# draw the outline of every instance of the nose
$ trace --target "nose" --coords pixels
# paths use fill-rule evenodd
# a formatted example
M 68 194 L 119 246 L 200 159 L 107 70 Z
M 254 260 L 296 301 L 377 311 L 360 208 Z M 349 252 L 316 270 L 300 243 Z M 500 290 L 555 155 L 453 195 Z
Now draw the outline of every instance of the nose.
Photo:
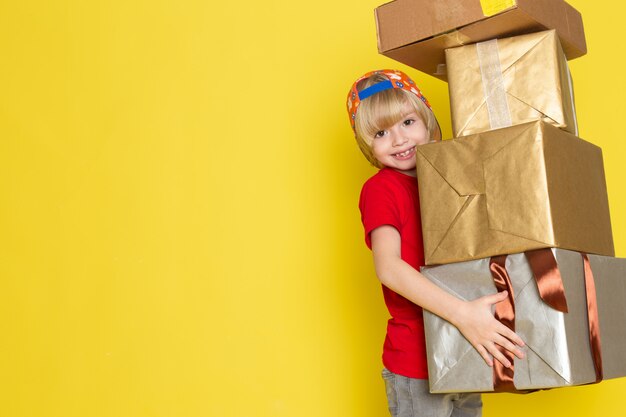
M 393 146 L 400 146 L 406 143 L 408 141 L 402 133 L 401 130 L 395 127 L 391 129 L 390 134 L 392 138 L 392 142 Z

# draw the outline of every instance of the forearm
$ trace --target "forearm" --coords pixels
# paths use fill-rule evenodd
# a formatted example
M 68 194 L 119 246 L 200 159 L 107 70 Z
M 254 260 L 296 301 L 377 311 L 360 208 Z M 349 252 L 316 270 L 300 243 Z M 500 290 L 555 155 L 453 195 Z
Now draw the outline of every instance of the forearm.
M 399 258 L 386 258 L 383 256 L 377 257 L 377 253 L 374 253 L 376 272 L 382 284 L 416 304 L 425 309 L 439 316 L 457 326 L 459 322 L 459 316 L 462 316 L 466 302 L 447 292 L 436 285 L 406 262 Z

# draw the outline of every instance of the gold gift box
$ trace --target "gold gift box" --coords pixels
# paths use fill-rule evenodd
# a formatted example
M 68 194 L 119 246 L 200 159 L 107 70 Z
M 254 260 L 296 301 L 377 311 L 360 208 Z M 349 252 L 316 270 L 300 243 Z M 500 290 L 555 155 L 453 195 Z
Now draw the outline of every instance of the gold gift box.
M 422 225 L 426 265 L 456 262 L 549 247 L 555 247 L 613 257 L 614 251 L 602 155 L 600 148 L 549 124 L 538 121 L 450 140 L 418 146 L 416 154 Z
M 557 311 L 542 301 L 530 267 L 523 253 L 507 256 L 506 269 L 510 277 L 515 299 L 515 331 L 526 343 L 526 359 L 515 358 L 513 383 L 516 389 L 521 390 L 559 387 L 593 383 L 596 377 L 589 340 L 588 316 L 582 257 L 579 253 L 560 249 L 553 249 L 562 280 L 568 307 L 568 313 Z M 494 372 L 472 346 L 452 324 L 425 310 L 424 315 L 430 387 L 432 393 L 494 391 Z M 626 259 L 593 255 L 588 255 L 589 261 L 595 284 L 602 362 L 603 378 L 608 379 L 626 376 L 626 310 Z M 440 287 L 464 300 L 471 300 L 496 292 L 489 266 L 490 258 L 423 268 L 422 273 Z
M 542 32 L 474 44 L 445 50 L 446 54 L 453 133 L 457 137 L 542 119 L 577 136 L 577 128 L 572 83 L 566 60 L 555 30 Z

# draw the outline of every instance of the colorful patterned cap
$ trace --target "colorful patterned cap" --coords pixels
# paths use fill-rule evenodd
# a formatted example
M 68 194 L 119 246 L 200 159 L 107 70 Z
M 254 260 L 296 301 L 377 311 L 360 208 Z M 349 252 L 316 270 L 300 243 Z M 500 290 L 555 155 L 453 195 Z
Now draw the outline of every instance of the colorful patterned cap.
M 422 94 L 420 90 L 410 78 L 404 73 L 398 70 L 379 70 L 366 73 L 355 81 L 350 90 L 347 99 L 347 108 L 349 115 L 351 126 L 356 135 L 355 126 L 355 122 L 356 114 L 360 101 L 381 91 L 394 88 L 408 91 L 414 94 L 422 100 L 431 111 L 433 111 L 428 101 Z M 386 76 L 389 80 L 383 81 L 373 85 L 359 92 L 356 85 L 362 80 L 375 74 L 381 74 Z

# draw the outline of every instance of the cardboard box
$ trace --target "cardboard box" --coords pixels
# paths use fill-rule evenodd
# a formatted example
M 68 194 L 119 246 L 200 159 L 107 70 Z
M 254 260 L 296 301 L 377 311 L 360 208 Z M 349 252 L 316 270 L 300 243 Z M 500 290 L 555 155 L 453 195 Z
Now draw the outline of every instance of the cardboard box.
M 596 146 L 544 122 L 538 121 L 417 147 L 416 156 L 425 259 L 427 265 L 450 263 L 548 247 L 555 247 L 608 256 L 614 255 L 609 209 L 601 149 Z
M 560 0 L 397 0 L 382 5 L 375 9 L 378 39 L 378 50 L 382 54 L 426 73 L 446 80 L 444 49 L 477 42 L 552 29 L 556 29 L 566 56 L 571 59 L 584 55 L 587 51 L 581 14 L 568 4 Z
M 572 83 L 567 63 L 555 31 L 552 30 L 447 49 L 446 54 L 453 132 L 454 136 L 458 137 L 537 120 L 542 120 L 578 136 Z
M 533 275 L 523 253 L 507 256 L 506 267 L 512 283 L 515 300 L 515 331 L 526 343 L 526 359 L 515 358 L 513 379 L 515 387 L 520 390 L 558 387 L 591 383 L 595 381 L 595 373 L 589 340 L 586 298 L 582 259 L 579 253 L 555 248 L 555 255 L 562 278 L 569 312 L 563 313 L 551 308 L 541 300 Z M 453 325 L 437 316 L 425 311 L 424 316 L 427 345 L 430 388 L 432 393 L 493 391 L 493 370 Z M 626 376 L 626 303 L 626 259 L 588 255 L 595 282 L 599 321 L 604 379 Z M 489 268 L 489 258 L 478 260 L 424 268 L 421 272 L 439 286 L 465 300 L 471 300 L 496 292 Z

